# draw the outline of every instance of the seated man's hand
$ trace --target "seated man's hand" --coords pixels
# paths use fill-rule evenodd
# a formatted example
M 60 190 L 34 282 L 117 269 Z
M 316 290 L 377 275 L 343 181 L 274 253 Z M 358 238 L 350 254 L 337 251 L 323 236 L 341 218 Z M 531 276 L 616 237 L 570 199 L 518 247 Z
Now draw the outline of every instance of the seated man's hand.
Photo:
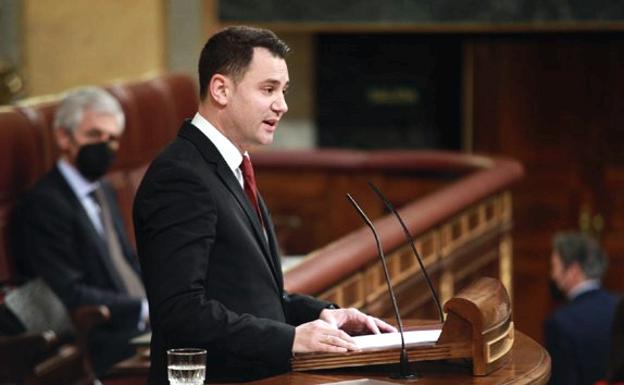
M 297 326 L 295 330 L 295 336 L 292 349 L 293 353 L 316 352 L 346 352 L 349 350 L 358 350 L 353 340 L 348 334 L 333 325 L 319 319 L 314 321 Z
M 346 309 L 324 309 L 318 318 L 330 324 L 351 334 L 367 334 L 371 333 L 378 334 L 382 332 L 397 332 L 397 329 L 389 324 L 377 318 L 365 314 L 354 308 L 350 308 Z

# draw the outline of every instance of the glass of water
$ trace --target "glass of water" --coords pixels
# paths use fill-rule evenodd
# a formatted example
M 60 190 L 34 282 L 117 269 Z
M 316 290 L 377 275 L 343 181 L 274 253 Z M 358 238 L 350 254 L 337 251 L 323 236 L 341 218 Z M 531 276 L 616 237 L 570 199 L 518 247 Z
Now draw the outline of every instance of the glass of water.
M 168 378 L 170 385 L 200 385 L 204 384 L 205 377 L 206 357 L 206 350 L 195 348 L 184 348 L 180 349 L 173 349 L 167 350 L 168 374 Z

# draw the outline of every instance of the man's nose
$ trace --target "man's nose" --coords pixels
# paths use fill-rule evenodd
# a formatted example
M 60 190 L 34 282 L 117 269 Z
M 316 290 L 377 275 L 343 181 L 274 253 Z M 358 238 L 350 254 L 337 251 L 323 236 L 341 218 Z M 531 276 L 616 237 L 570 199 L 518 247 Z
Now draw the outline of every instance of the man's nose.
M 117 137 L 112 135 L 105 134 L 101 136 L 101 141 L 107 143 L 109 148 L 115 151 L 118 150 L 119 146 L 119 141 Z
M 280 96 L 274 102 L 272 106 L 274 110 L 275 111 L 284 114 L 288 111 L 288 106 L 286 102 L 284 94 L 280 94 Z

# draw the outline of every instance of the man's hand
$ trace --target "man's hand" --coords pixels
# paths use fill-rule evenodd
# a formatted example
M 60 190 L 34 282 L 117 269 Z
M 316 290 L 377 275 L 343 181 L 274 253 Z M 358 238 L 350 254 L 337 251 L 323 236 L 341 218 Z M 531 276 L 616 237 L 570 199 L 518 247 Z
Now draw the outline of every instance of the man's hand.
M 384 332 L 397 332 L 396 328 L 377 318 L 365 314 L 354 308 L 350 308 L 348 309 L 324 309 L 320 314 L 319 319 L 322 320 L 335 327 L 343 330 L 351 334 L 369 334 L 366 332 L 377 334 Z
M 297 326 L 295 330 L 295 336 L 292 350 L 293 353 L 316 352 L 346 352 L 349 350 L 358 350 L 352 338 L 346 333 L 335 326 L 319 319 L 314 321 Z

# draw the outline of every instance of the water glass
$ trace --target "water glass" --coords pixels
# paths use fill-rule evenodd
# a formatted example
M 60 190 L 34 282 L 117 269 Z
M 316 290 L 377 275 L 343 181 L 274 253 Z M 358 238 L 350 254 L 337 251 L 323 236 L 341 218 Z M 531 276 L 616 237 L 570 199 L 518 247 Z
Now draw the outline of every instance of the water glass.
M 173 349 L 167 350 L 168 373 L 168 377 L 170 385 L 200 385 L 204 384 L 206 363 L 206 350 L 195 348 L 183 348 L 181 349 Z

